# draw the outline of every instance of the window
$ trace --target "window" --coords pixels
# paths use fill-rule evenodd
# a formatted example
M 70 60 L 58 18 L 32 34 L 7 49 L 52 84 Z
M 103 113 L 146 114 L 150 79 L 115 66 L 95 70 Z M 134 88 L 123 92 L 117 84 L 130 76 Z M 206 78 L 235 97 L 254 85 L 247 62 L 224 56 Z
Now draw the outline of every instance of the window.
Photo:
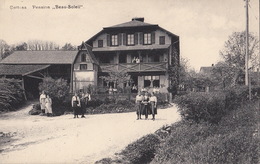
M 128 34 L 127 37 L 127 45 L 134 45 L 134 34 Z
M 165 43 L 165 36 L 160 36 L 159 39 L 159 43 L 160 45 L 164 45 Z
M 86 54 L 81 54 L 81 62 L 86 62 Z
M 98 40 L 98 47 L 103 47 L 103 40 Z
M 160 85 L 160 80 L 159 76 L 145 76 L 144 79 L 144 87 L 159 87 Z
M 118 44 L 118 35 L 112 35 L 111 38 L 111 45 L 113 46 L 117 46 Z
M 80 64 L 80 70 L 87 70 L 87 64 Z
M 151 44 L 151 33 L 145 33 L 144 36 L 144 44 Z

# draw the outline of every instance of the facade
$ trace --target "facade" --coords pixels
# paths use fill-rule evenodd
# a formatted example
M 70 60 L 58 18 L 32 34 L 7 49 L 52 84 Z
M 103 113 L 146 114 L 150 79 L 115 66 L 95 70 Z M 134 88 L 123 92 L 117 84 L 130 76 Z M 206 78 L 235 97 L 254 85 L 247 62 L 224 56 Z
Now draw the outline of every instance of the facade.
M 49 76 L 56 78 L 61 77 L 67 80 L 70 84 L 71 92 L 75 92 L 86 89 L 90 84 L 99 87 L 105 86 L 114 88 L 119 87 L 134 86 L 138 89 L 147 88 L 161 88 L 161 91 L 167 92 L 167 87 L 170 87 L 169 72 L 168 74 L 169 67 L 179 66 L 179 37 L 176 35 L 154 24 L 149 24 L 144 22 L 144 18 L 133 18 L 132 21 L 105 28 L 78 47 L 78 51 L 17 51 L 0 61 L 0 76 L 22 79 L 25 90 L 38 95 L 38 85 L 44 77 Z M 117 84 L 117 82 L 105 82 L 102 77 L 107 76 L 110 72 L 126 73 L 131 76 L 131 81 L 124 84 Z
M 106 27 L 101 31 L 85 42 L 89 45 L 93 47 L 92 51 L 99 64 L 98 81 L 98 86 L 109 86 L 116 87 L 115 83 L 111 84 L 107 84 L 99 77 L 107 75 L 110 72 L 127 72 L 131 77 L 132 83 L 126 85 L 138 86 L 138 89 L 149 87 L 158 87 L 162 88 L 166 91 L 170 84 L 168 70 L 169 67 L 179 65 L 179 36 L 176 35 L 162 28 L 157 25 L 145 23 L 143 18 L 133 18 L 132 21 L 109 27 Z

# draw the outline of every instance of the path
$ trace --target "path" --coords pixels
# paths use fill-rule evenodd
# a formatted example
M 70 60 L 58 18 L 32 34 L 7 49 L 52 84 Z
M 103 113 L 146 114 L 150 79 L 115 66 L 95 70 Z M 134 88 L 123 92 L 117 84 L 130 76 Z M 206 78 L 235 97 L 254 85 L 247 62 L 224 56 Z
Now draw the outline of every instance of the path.
M 156 121 L 148 120 L 136 120 L 136 113 L 107 114 L 93 115 L 88 115 L 84 118 L 73 119 L 73 115 L 65 115 L 57 117 L 31 116 L 27 114 L 31 106 L 30 106 L 17 112 L 13 112 L 0 118 L 0 132 L 9 133 L 14 134 L 15 141 L 0 148 L 2 151 L 0 154 L 0 163 L 92 163 L 105 157 L 111 156 L 115 153 L 120 151 L 130 143 L 147 134 L 152 133 L 164 125 L 173 123 L 181 119 L 175 107 L 173 107 L 166 109 L 159 109 Z

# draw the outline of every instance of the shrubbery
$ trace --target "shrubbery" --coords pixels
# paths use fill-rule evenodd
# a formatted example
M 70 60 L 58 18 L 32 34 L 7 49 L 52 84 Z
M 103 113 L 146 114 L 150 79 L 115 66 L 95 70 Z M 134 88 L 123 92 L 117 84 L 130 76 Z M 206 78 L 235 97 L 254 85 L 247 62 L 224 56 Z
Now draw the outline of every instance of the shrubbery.
M 209 163 L 213 164 L 224 163 L 250 163 L 255 164 L 259 163 L 258 155 L 258 150 L 260 146 L 259 136 L 257 136 L 257 132 L 259 121 L 259 115 L 257 115 L 259 105 L 253 104 L 242 105 L 239 110 L 234 110 L 222 118 L 218 125 L 205 123 L 193 124 L 183 121 L 173 125 L 171 129 L 171 134 L 162 143 L 157 151 L 154 160 L 150 163 L 173 163 L 177 164 L 186 163 Z
M 155 135 L 154 134 L 150 134 L 148 135 L 143 137 L 129 145 L 119 154 L 122 155 L 123 155 L 123 159 L 130 162 L 131 163 L 149 163 L 154 157 L 156 150 L 158 147 L 160 142 L 159 138 Z
M 44 90 L 50 97 L 52 99 L 52 103 L 53 113 L 56 115 L 60 115 L 64 113 L 69 107 L 70 109 L 70 100 L 69 89 L 69 85 L 66 80 L 62 79 L 63 78 L 55 79 L 54 79 L 50 77 L 45 77 L 47 78 L 44 78 L 42 83 L 39 84 L 39 89 L 40 91 Z
M 179 109 L 180 113 L 185 120 L 188 120 L 193 121 L 198 123 L 199 122 L 204 121 L 212 123 L 218 123 L 222 117 L 228 113 L 228 112 L 233 110 L 239 108 L 242 103 L 247 101 L 248 99 L 248 89 L 244 87 L 239 87 L 241 88 L 231 88 L 231 89 L 220 92 L 208 92 L 210 93 L 202 92 L 191 92 L 188 94 L 180 96 L 177 97 L 174 101 L 177 105 Z
M 24 94 L 24 90 L 22 89 L 22 85 L 20 80 L 16 79 L 0 78 L 0 111 L 3 111 L 14 110 L 24 103 L 25 101 Z

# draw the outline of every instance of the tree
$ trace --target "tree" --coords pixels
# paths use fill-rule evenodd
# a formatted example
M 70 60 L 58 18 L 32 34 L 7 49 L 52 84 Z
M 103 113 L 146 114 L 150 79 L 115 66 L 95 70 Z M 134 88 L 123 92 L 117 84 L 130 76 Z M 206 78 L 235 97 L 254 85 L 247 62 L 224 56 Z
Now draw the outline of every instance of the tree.
M 6 57 L 12 53 L 13 51 L 13 47 L 12 47 L 5 42 L 4 40 L 0 39 L 0 59 L 2 59 Z
M 117 85 L 125 83 L 131 82 L 131 78 L 129 74 L 128 76 L 128 73 L 124 72 L 110 72 L 109 71 L 108 76 L 101 76 L 101 77 L 104 81 L 108 83 L 109 82 L 114 82 L 114 84 L 118 84 Z
M 230 72 L 230 77 L 232 74 L 232 81 L 231 85 L 236 85 L 239 77 L 245 72 L 245 57 L 246 43 L 245 45 L 246 37 L 246 33 L 244 32 L 235 32 L 230 36 L 229 36 L 227 41 L 225 42 L 224 49 L 220 51 L 220 55 L 224 60 L 226 66 L 224 67 L 230 67 L 228 72 Z M 249 34 L 249 57 L 250 61 L 251 69 L 253 69 L 257 66 L 258 62 L 257 57 L 258 44 L 259 40 L 258 41 L 257 37 L 252 34 Z
M 64 50 L 71 51 L 76 50 L 76 46 L 74 46 L 70 43 L 66 43 L 62 48 L 62 50 Z

